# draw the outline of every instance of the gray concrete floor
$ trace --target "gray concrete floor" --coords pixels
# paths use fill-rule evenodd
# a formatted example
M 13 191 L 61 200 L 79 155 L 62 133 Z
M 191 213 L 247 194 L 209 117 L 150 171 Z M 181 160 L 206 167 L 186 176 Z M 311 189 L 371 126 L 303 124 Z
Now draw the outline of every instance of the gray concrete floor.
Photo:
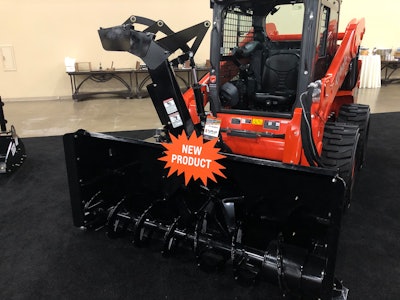
M 4 109 L 5 117 L 8 121 L 8 125 L 14 125 L 18 135 L 21 137 L 30 137 L 62 135 L 69 132 L 73 132 L 79 129 L 85 129 L 89 131 L 101 132 L 124 131 L 128 130 L 151 129 L 157 128 L 161 126 L 150 98 L 136 99 L 102 98 L 100 99 L 91 99 L 84 101 L 76 102 L 72 100 L 23 101 L 5 102 Z
M 146 129 L 154 129 L 161 126 L 150 98 L 136 99 L 100 98 L 77 102 L 70 100 L 16 101 L 9 101 L 5 102 L 4 109 L 5 116 L 8 121 L 7 129 L 11 125 L 15 126 L 17 132 L 20 137 L 32 137 L 62 135 L 66 133 L 75 131 L 82 128 L 90 131 L 105 132 Z M 358 89 L 358 102 L 370 105 L 372 113 L 379 113 L 400 111 L 400 85 L 392 84 L 375 89 Z

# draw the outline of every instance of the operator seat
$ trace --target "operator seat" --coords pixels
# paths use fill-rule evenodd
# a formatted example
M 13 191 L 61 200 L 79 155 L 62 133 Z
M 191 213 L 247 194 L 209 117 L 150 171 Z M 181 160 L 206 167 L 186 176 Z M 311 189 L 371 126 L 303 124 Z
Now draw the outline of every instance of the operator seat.
M 270 54 L 264 62 L 261 80 L 261 89 L 255 93 L 255 105 L 267 110 L 275 110 L 282 111 L 289 110 L 295 101 L 299 64 L 300 57 L 298 51 L 300 50 L 292 49 L 287 50 L 278 50 L 270 51 Z

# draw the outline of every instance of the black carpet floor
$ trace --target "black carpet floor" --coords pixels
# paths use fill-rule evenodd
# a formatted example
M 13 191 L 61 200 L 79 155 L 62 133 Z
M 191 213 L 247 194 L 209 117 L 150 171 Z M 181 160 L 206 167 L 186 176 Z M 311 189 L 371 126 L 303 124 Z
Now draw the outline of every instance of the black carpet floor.
M 110 240 L 101 232 L 85 232 L 73 227 L 62 141 L 62 137 L 24 138 L 28 156 L 23 166 L 12 175 L 0 177 L 0 299 L 282 299 L 278 289 L 266 283 L 250 287 L 244 287 L 234 282 L 229 265 L 220 273 L 206 273 L 197 269 L 192 253 L 183 250 L 180 256 L 162 258 L 158 244 L 145 248 L 136 248 L 124 239 Z M 367 164 L 360 174 L 351 208 L 344 220 L 338 255 L 336 274 L 350 290 L 348 299 L 400 299 L 400 201 L 399 196 L 400 174 L 400 113 L 372 114 L 368 149 Z M 150 135 L 150 131 L 128 133 L 143 139 Z

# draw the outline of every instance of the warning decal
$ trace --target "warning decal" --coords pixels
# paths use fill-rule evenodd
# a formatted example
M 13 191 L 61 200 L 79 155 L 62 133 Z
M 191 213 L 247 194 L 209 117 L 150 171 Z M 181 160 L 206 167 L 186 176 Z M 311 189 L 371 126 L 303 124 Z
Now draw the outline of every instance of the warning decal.
M 215 161 L 226 157 L 218 153 L 220 149 L 214 147 L 218 139 L 214 139 L 205 143 L 204 144 L 202 135 L 198 138 L 194 132 L 189 139 L 184 131 L 182 134 L 177 137 L 171 135 L 171 139 L 172 143 L 161 143 L 166 149 L 165 153 L 166 155 L 158 159 L 165 162 L 166 162 L 165 168 L 170 168 L 167 177 L 171 176 L 175 171 L 179 175 L 183 173 L 185 178 L 185 185 L 187 185 L 192 177 L 195 180 L 200 179 L 206 187 L 208 178 L 216 182 L 215 174 L 225 178 L 227 177 L 220 170 L 226 168 Z
M 176 128 L 183 125 L 183 121 L 182 121 L 181 117 L 178 112 L 176 112 L 174 113 L 169 115 L 170 123 L 171 123 L 173 128 Z
M 164 99 L 163 103 L 166 110 L 167 114 L 171 114 L 177 111 L 177 108 L 175 102 L 173 98 L 169 98 L 165 100 Z

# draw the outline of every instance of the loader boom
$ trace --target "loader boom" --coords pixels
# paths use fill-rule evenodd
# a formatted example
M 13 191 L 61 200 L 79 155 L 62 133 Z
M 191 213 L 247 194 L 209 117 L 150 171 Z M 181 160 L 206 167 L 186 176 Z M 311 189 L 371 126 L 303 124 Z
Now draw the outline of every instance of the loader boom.
M 342 41 L 322 81 L 321 88 L 321 95 L 331 95 L 332 100 L 327 102 L 336 105 L 337 111 L 342 103 L 336 104 L 335 100 L 339 101 L 339 97 L 348 96 L 347 103 L 352 103 L 352 90 L 357 87 L 359 77 L 359 73 L 361 66 L 361 62 L 358 57 L 359 49 L 365 30 L 365 20 L 363 19 L 357 20 L 353 18 L 348 25 L 345 31 L 341 36 Z M 326 121 L 329 117 L 328 113 L 330 110 L 321 105 L 318 112 Z
M 148 88 L 152 100 L 162 124 L 167 127 L 169 132 L 176 135 L 183 130 L 190 136 L 194 130 L 194 124 L 188 110 L 173 72 L 173 67 L 176 67 L 192 57 L 196 52 L 210 25 L 210 22 L 203 22 L 176 33 L 169 29 L 163 21 L 153 21 L 141 17 L 131 16 L 123 25 L 110 28 L 100 28 L 99 33 L 104 49 L 111 51 L 127 51 L 139 57 L 145 62 L 153 82 Z M 168 57 L 179 49 L 185 52 L 169 63 Z M 139 23 L 150 26 L 142 32 L 135 30 L 133 24 Z M 155 32 L 160 31 L 169 34 L 165 37 L 155 42 Z M 170 113 L 166 110 L 166 106 L 177 106 L 177 112 Z M 191 48 L 186 44 L 194 38 Z

